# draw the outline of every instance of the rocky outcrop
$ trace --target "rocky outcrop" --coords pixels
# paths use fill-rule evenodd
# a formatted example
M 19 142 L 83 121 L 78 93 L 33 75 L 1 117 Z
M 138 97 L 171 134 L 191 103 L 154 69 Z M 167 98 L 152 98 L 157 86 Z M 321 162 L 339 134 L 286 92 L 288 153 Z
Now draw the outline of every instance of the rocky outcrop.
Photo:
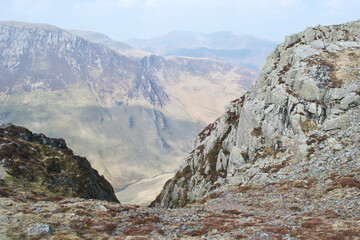
M 1 192 L 9 196 L 13 196 L 18 188 L 22 189 L 26 192 L 30 191 L 36 195 L 46 197 L 46 196 L 79 197 L 89 199 L 96 199 L 114 202 L 118 202 L 113 189 L 109 182 L 95 170 L 91 166 L 86 158 L 74 155 L 71 149 L 67 148 L 64 139 L 49 138 L 42 134 L 31 133 L 28 129 L 9 124 L 0 125 L 0 180 Z
M 351 169 L 359 169 L 359 145 L 360 64 L 360 21 L 331 26 L 319 26 L 308 28 L 303 32 L 286 37 L 285 42 L 277 47 L 268 58 L 260 76 L 249 92 L 229 105 L 226 112 L 215 122 L 206 127 L 195 139 L 193 150 L 184 165 L 174 178 L 168 181 L 152 206 L 171 207 L 183 206 L 211 193 L 215 189 L 222 189 L 234 185 L 242 185 L 276 183 L 280 181 L 315 178 L 319 183 L 329 181 L 326 177 L 331 173 L 336 174 L 339 178 L 354 174 Z M 358 176 L 353 181 L 359 181 Z

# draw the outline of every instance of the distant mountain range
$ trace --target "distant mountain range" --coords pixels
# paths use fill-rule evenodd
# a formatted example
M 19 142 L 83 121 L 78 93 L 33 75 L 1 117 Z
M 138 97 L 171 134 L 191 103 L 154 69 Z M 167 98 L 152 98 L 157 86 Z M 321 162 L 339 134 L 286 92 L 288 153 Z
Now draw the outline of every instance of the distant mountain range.
M 104 45 L 125 55 L 128 57 L 142 57 L 147 56 L 152 54 L 135 48 L 125 43 L 118 41 L 116 41 L 101 33 L 89 31 L 68 29 L 67 31 L 74 34 L 91 41 L 97 43 Z
M 61 136 L 67 139 L 68 145 L 78 153 L 88 158 L 96 169 L 107 177 L 117 190 L 136 180 L 175 170 L 189 150 L 194 136 L 199 129 L 219 116 L 227 102 L 238 97 L 249 87 L 258 72 L 239 68 L 217 61 L 184 57 L 161 57 L 152 55 L 129 57 L 121 53 L 132 49 L 127 45 L 115 42 L 103 35 L 92 33 L 82 37 L 51 25 L 14 22 L 0 22 L 0 123 L 11 122 L 54 137 Z
M 275 42 L 247 35 L 235 35 L 230 32 L 219 32 L 211 34 L 205 34 L 181 31 L 176 31 L 163 36 L 149 39 L 130 39 L 126 42 L 133 47 L 162 56 L 177 56 L 200 57 L 204 57 L 227 62 L 234 65 L 259 70 L 265 62 L 267 55 L 273 50 L 277 43 Z

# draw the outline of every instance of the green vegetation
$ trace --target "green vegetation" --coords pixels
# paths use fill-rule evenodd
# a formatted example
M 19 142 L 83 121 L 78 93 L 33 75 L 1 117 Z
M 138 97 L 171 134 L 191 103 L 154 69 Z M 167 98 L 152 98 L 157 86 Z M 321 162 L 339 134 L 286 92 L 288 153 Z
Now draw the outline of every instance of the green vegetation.
M 262 132 L 261 127 L 257 127 L 259 128 L 254 128 L 252 132 L 251 133 L 252 136 L 258 137 L 262 135 Z
M 301 122 L 300 123 L 301 128 L 303 132 L 307 133 L 317 129 L 317 125 L 313 120 L 307 119 L 305 121 Z
M 183 177 L 185 178 L 191 173 L 191 169 L 189 165 L 185 167 L 182 171 L 178 171 L 175 176 L 176 181 L 177 181 L 181 178 Z

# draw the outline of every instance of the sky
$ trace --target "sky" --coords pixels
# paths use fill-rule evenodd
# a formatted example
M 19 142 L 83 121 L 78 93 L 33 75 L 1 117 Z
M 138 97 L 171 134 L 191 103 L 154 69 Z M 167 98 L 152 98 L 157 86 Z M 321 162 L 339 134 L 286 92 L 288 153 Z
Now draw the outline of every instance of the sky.
M 130 38 L 150 38 L 166 34 L 172 31 L 189 31 L 203 33 L 212 33 L 220 31 L 230 31 L 238 35 L 245 34 L 252 35 L 275 41 L 283 41 L 285 36 L 301 31 L 310 26 L 337 24 L 360 19 L 360 0 L 0 0 L 0 21 L 19 21 L 51 24 L 64 29 L 76 29 L 94 31 L 103 33 L 116 40 L 123 41 Z

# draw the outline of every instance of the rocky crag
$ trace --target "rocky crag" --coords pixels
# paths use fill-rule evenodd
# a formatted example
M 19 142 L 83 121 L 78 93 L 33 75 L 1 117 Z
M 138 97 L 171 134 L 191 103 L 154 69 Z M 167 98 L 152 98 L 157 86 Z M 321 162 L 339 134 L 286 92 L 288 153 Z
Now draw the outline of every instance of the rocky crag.
M 164 207 L 179 207 L 196 201 L 202 197 L 211 194 L 214 189 L 221 189 L 236 185 L 245 188 L 258 184 L 279 184 L 287 182 L 294 182 L 303 188 L 309 188 L 316 183 L 329 190 L 323 193 L 324 199 L 340 193 L 330 189 L 339 185 L 346 187 L 359 187 L 359 143 L 360 65 L 360 21 L 340 25 L 311 27 L 300 33 L 286 37 L 285 43 L 278 46 L 268 58 L 260 76 L 249 92 L 239 99 L 232 102 L 225 113 L 215 122 L 206 127 L 195 139 L 193 150 L 182 168 L 173 179 L 169 180 L 153 205 Z
M 87 199 L 95 199 L 118 202 L 113 189 L 109 182 L 95 170 L 91 166 L 86 158 L 77 156 L 73 154 L 72 150 L 67 147 L 64 139 L 49 138 L 42 134 L 33 133 L 25 128 L 20 127 L 10 124 L 0 125 L 0 177 L 1 195 L 10 197 L 16 196 L 21 189 L 25 193 L 24 197 L 26 198 L 26 193 L 31 192 L 32 197 L 54 197 L 58 196 L 65 197 L 79 197 Z

